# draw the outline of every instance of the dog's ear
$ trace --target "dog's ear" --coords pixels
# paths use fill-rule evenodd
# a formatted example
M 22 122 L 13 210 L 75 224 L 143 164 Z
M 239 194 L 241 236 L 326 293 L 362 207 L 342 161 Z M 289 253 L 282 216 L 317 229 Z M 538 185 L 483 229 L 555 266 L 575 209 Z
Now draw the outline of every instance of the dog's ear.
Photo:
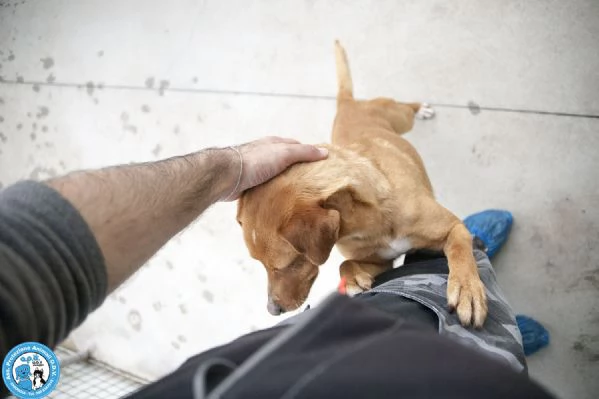
M 287 223 L 280 227 L 279 232 L 283 238 L 289 242 L 295 249 L 298 253 L 302 254 L 312 263 L 316 265 L 321 265 L 325 263 L 338 237 L 340 224 L 340 215 L 338 211 L 331 209 L 325 209 L 320 206 L 316 205 L 311 207 L 303 207 L 295 211 L 293 215 Z
M 350 185 L 347 185 L 337 189 L 322 202 L 322 206 L 326 209 L 330 209 L 343 210 L 350 214 L 354 212 L 357 207 L 361 207 L 374 205 L 376 202 L 376 198 L 372 193 L 366 192 L 360 192 Z

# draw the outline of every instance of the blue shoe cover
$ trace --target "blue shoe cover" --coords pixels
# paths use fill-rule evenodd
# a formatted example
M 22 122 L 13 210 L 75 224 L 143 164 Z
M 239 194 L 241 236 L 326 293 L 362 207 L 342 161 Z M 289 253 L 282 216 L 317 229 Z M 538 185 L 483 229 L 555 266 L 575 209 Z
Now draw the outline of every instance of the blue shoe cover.
M 467 217 L 464 222 L 470 233 L 482 240 L 487 248 L 487 257 L 492 258 L 506 241 L 509 235 L 513 221 L 513 217 L 510 212 L 503 210 L 486 210 Z
M 549 344 L 550 339 L 548 331 L 537 321 L 527 316 L 521 315 L 516 315 L 516 321 L 523 339 L 523 346 L 525 355 L 528 356 L 536 352 Z

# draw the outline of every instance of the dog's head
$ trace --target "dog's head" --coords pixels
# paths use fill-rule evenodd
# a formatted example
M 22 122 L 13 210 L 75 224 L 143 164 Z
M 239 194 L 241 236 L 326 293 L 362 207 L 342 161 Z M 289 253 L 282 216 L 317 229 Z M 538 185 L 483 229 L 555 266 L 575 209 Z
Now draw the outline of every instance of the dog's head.
M 274 315 L 297 309 L 306 299 L 319 271 L 319 266 L 326 262 L 338 237 L 340 224 L 340 215 L 337 210 L 324 208 L 324 199 L 317 196 L 304 193 L 298 194 L 293 188 L 292 184 L 286 185 L 277 178 L 246 192 L 239 198 L 237 219 L 243 230 L 244 238 L 251 256 L 261 262 L 266 269 L 268 280 L 268 311 Z

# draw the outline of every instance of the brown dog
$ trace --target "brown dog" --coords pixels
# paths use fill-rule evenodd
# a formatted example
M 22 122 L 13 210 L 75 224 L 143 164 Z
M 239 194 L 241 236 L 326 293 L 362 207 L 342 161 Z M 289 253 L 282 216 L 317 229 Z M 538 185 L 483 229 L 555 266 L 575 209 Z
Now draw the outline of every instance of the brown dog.
M 268 311 L 275 315 L 298 308 L 305 300 L 322 264 L 326 262 L 335 243 L 346 260 L 340 265 L 340 275 L 346 279 L 348 293 L 358 293 L 370 288 L 375 276 L 392 267 L 392 260 L 412 249 L 442 250 L 447 257 L 450 269 L 447 292 L 449 307 L 455 308 L 463 325 L 482 326 L 487 314 L 486 296 L 472 252 L 472 238 L 462 221 L 435 201 L 432 188 L 422 161 L 414 148 L 400 136 L 412 128 L 415 116 L 432 117 L 434 111 L 424 104 L 414 103 L 404 104 L 385 98 L 363 101 L 354 100 L 348 64 L 343 48 L 336 42 L 336 59 L 339 90 L 337 102 L 338 108 L 332 135 L 332 146 L 328 145 L 329 157 L 323 161 L 295 165 L 271 181 L 247 191 L 239 198 L 237 219 L 243 229 L 245 241 L 252 257 L 262 262 L 266 269 L 268 278 Z

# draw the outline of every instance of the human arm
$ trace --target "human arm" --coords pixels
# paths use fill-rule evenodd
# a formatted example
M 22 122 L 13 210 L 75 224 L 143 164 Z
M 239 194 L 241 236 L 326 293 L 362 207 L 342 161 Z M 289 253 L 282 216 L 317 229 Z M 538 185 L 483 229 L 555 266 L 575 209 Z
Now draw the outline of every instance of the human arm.
M 292 140 L 267 138 L 236 147 L 239 152 L 231 149 L 211 149 L 158 162 L 112 167 L 94 171 L 77 172 L 41 183 L 21 182 L 0 192 L 0 360 L 16 344 L 30 340 L 54 346 L 85 319 L 87 315 L 101 304 L 107 294 L 134 272 L 175 234 L 183 229 L 211 204 L 222 198 L 235 198 L 244 190 L 271 178 L 293 163 L 321 159 L 325 156 L 312 146 L 301 145 Z
M 77 173 L 46 182 L 78 209 L 92 231 L 105 258 L 109 290 L 113 290 L 131 275 L 163 246 L 167 241 L 197 218 L 206 208 L 218 200 L 235 199 L 244 190 L 267 181 L 295 162 L 323 159 L 326 155 L 313 146 L 300 144 L 294 140 L 270 137 L 232 148 L 218 149 L 209 149 L 183 156 L 167 159 L 163 161 L 116 167 Z

